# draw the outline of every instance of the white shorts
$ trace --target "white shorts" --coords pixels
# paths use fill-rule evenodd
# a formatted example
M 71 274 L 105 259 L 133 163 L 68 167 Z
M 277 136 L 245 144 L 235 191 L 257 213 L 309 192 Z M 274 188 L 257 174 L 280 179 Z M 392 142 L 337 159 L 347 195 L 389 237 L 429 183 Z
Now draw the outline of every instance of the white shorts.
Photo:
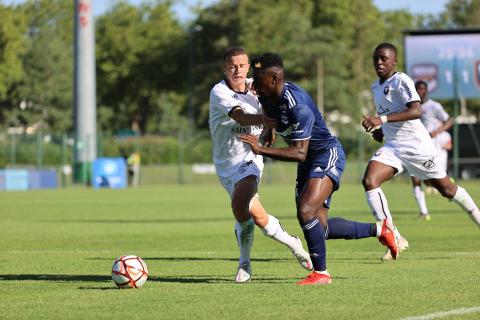
M 230 169 L 228 173 L 222 172 L 221 177 L 219 174 L 219 179 L 222 185 L 230 196 L 231 197 L 233 193 L 235 187 L 238 182 L 245 178 L 249 176 L 255 176 L 257 181 L 257 185 L 259 184 L 261 179 L 263 168 L 263 161 L 249 160 L 251 161 L 245 161 Z
M 422 180 L 433 179 L 441 179 L 446 177 L 446 173 L 436 156 L 407 155 L 398 153 L 396 149 L 388 146 L 383 146 L 375 152 L 370 161 L 377 161 L 392 167 L 398 170 L 397 175 L 403 171 L 403 167 L 405 167 L 410 175 L 418 178 Z
M 437 157 L 439 159 L 439 163 L 443 170 L 447 172 L 448 170 L 448 153 L 446 150 L 442 149 L 442 150 L 438 152 Z

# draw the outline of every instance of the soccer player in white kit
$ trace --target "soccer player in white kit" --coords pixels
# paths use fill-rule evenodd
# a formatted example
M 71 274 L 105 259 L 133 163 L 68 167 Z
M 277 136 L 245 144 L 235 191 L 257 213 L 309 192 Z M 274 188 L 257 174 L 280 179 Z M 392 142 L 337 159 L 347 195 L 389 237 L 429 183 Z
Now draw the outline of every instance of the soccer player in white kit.
M 212 139 L 213 159 L 219 180 L 230 196 L 233 215 L 237 221 L 235 225 L 235 232 L 240 250 L 239 265 L 235 281 L 239 283 L 250 281 L 251 273 L 250 253 L 253 241 L 255 224 L 260 227 L 264 234 L 289 247 L 299 263 L 307 270 L 313 269 L 309 253 L 304 250 L 300 238 L 289 235 L 281 226 L 278 219 L 266 212 L 261 203 L 257 194 L 257 189 L 263 172 L 263 157 L 252 153 L 250 146 L 241 141 L 239 136 L 243 134 L 252 134 L 258 136 L 262 133 L 264 121 L 268 122 L 268 118 L 262 116 L 262 109 L 257 97 L 253 91 L 249 89 L 246 77 L 249 70 L 249 57 L 241 47 L 231 47 L 224 52 L 223 59 L 223 71 L 226 78 L 214 86 L 210 93 L 209 124 Z M 268 144 L 274 138 L 271 134 L 266 140 Z
M 416 90 L 421 100 L 422 114 L 420 120 L 426 128 L 434 143 L 437 154 L 437 164 L 447 172 L 447 168 L 448 154 L 447 150 L 451 149 L 451 136 L 447 131 L 452 127 L 453 121 L 445 111 L 441 104 L 433 100 L 427 98 L 428 90 L 427 82 L 420 80 L 415 83 Z M 420 209 L 420 214 L 419 218 L 426 220 L 431 220 L 425 200 L 425 194 L 421 187 L 421 180 L 413 176 L 412 175 L 413 193 L 414 197 Z
M 480 212 L 477 206 L 465 189 L 454 184 L 447 175 L 444 169 L 437 164 L 436 151 L 431 138 L 424 125 L 419 120 L 422 114 L 422 109 L 419 96 L 415 89 L 413 81 L 405 74 L 395 70 L 397 62 L 397 51 L 394 45 L 387 43 L 381 43 L 375 49 L 373 56 L 373 63 L 378 79 L 372 86 L 372 91 L 377 112 L 377 116 L 364 116 L 362 123 L 367 132 L 371 132 L 375 140 L 382 141 L 385 137 L 385 144 L 377 150 L 369 162 L 362 181 L 369 207 L 377 220 L 388 219 L 393 221 L 386 198 L 380 186 L 384 182 L 392 178 L 403 171 L 404 166 L 410 174 L 424 180 L 439 191 L 441 195 L 455 202 L 480 226 Z M 408 243 L 396 229 L 399 251 L 404 250 L 408 247 Z M 382 258 L 389 261 L 391 255 L 388 250 Z

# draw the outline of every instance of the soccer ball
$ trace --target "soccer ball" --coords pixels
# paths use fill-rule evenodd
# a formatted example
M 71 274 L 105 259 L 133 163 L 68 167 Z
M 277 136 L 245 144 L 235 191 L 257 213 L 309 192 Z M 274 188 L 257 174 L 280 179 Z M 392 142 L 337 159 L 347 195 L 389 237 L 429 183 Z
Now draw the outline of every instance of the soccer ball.
M 115 260 L 112 269 L 112 279 L 115 284 L 121 289 L 128 288 L 139 288 L 143 286 L 147 279 L 148 275 L 148 271 L 147 266 L 143 260 L 139 257 L 134 255 L 125 255 L 120 257 Z

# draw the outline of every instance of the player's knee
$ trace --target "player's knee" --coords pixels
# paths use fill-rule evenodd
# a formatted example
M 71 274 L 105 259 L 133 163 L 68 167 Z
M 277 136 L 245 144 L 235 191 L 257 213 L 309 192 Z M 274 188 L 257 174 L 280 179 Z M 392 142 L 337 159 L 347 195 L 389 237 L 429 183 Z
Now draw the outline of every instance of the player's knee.
M 451 185 L 453 186 L 449 186 L 438 188 L 438 190 L 442 196 L 446 198 L 451 199 L 455 196 L 457 190 L 457 186 L 455 185 Z
M 379 187 L 379 185 L 378 181 L 374 178 L 368 175 L 365 175 L 362 180 L 362 184 L 365 190 L 371 190 Z
M 306 223 L 310 221 L 316 217 L 317 208 L 311 205 L 305 204 L 301 206 L 300 207 L 297 212 L 297 217 L 298 221 L 302 224 Z
M 234 215 L 234 216 L 238 218 L 243 217 L 249 216 L 249 211 L 248 204 L 245 204 L 237 202 L 232 202 L 231 204 L 231 208 Z
M 268 222 L 268 219 L 266 214 L 255 215 L 251 214 L 252 218 L 255 224 L 256 225 L 262 228 L 266 226 Z

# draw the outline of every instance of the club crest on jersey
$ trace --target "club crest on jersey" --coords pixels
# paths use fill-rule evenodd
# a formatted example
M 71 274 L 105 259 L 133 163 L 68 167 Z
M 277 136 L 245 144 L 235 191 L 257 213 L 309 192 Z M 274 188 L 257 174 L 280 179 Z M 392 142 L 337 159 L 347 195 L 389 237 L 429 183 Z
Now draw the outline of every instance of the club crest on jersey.
M 383 91 L 384 95 L 387 95 L 389 92 L 390 91 L 390 87 L 386 86 Z

